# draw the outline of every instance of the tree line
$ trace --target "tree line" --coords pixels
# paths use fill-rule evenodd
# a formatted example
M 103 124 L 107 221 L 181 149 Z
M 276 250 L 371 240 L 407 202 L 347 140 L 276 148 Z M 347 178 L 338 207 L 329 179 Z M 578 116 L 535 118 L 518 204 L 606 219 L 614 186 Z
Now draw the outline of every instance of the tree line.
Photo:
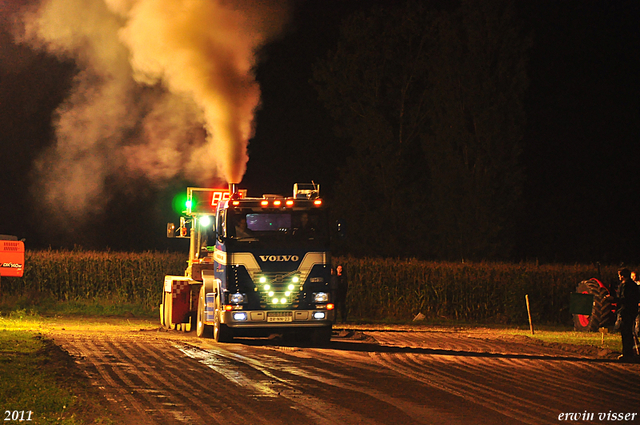
M 524 173 L 521 158 L 525 116 L 523 103 L 528 84 L 527 53 L 532 39 L 522 31 L 512 1 L 502 0 L 477 2 L 464 0 L 458 4 L 441 6 L 412 0 L 400 5 L 375 7 L 371 11 L 358 13 L 344 21 L 337 47 L 315 64 L 312 82 L 335 123 L 336 134 L 348 144 L 345 165 L 340 169 L 334 202 L 334 215 L 347 221 L 349 235 L 339 250 L 356 255 L 405 256 L 451 260 L 508 259 L 515 242 L 514 226 L 521 211 Z

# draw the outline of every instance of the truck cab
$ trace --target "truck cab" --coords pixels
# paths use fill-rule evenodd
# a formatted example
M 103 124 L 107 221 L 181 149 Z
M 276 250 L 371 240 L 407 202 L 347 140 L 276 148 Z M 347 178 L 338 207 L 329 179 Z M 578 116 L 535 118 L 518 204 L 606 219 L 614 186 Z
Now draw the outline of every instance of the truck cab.
M 188 288 L 189 296 L 184 298 L 183 315 L 175 318 L 181 322 L 195 324 L 196 334 L 201 337 L 212 335 L 216 341 L 228 342 L 239 336 L 262 336 L 274 333 L 300 333 L 310 336 L 315 343 L 324 344 L 330 341 L 334 311 L 331 289 L 330 253 L 329 248 L 330 235 L 326 208 L 320 195 L 319 186 L 314 184 L 295 184 L 292 197 L 265 195 L 259 198 L 246 197 L 246 191 L 238 191 L 233 184 L 226 193 L 216 195 L 208 189 L 188 188 L 186 218 L 177 231 L 182 234 L 188 233 L 191 243 L 189 263 L 184 277 L 166 276 L 163 300 L 171 293 L 171 305 L 175 305 L 173 294 L 174 286 Z M 208 196 L 219 198 L 209 202 Z

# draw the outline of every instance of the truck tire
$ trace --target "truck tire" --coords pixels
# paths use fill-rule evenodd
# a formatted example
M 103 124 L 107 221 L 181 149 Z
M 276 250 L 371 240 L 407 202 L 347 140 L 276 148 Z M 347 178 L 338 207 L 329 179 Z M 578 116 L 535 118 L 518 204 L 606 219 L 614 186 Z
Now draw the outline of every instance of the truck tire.
M 314 329 L 311 336 L 311 344 L 314 346 L 325 346 L 329 345 L 331 338 L 332 334 L 332 330 L 331 326 L 322 328 Z
M 220 342 L 224 343 L 233 341 L 233 334 L 231 329 L 225 324 L 221 323 L 220 317 L 221 311 L 221 306 L 218 298 L 216 295 L 216 306 L 215 311 L 213 333 L 213 337 L 216 342 Z
M 205 289 L 204 284 L 201 288 L 200 293 L 198 300 L 198 306 L 196 316 L 196 336 L 203 338 L 207 338 L 211 337 L 212 333 L 212 325 L 204 325 L 204 312 L 206 299 L 205 298 Z
M 590 279 L 579 283 L 576 289 L 576 293 L 591 294 L 594 296 L 594 303 L 591 315 L 583 315 L 573 314 L 574 327 L 576 331 L 587 332 L 596 332 L 601 327 L 607 326 L 611 322 L 613 317 L 610 300 L 605 296 L 610 294 L 607 289 L 601 286 L 598 281 L 594 279 Z

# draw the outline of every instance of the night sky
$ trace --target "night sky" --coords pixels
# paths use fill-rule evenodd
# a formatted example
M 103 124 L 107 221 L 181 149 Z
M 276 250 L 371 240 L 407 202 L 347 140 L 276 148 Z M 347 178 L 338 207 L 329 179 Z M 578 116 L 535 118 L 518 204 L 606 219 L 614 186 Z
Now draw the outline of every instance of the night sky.
M 527 174 L 524 191 L 525 212 L 518 225 L 519 238 L 513 260 L 630 262 L 640 263 L 640 192 L 640 168 L 638 164 L 640 125 L 638 76 L 640 49 L 638 1 L 524 1 L 516 3 L 526 30 L 534 37 L 528 67 L 530 84 L 525 106 L 527 119 L 522 160 Z M 76 69 L 71 61 L 65 62 L 13 43 L 4 22 L 0 22 L 0 197 L 0 234 L 12 234 L 24 239 L 28 249 L 82 246 L 89 249 L 140 250 L 188 249 L 185 242 L 165 239 L 165 222 L 178 220 L 171 207 L 173 196 L 184 191 L 189 182 L 177 179 L 160 188 L 138 180 L 113 185 L 115 196 L 104 211 L 83 224 L 70 220 L 63 225 L 48 221 L 38 202 L 38 188 L 33 188 L 32 168 L 37 155 L 53 143 L 52 115 L 69 90 Z M 261 51 L 256 75 L 262 89 L 261 109 L 256 113 L 256 133 L 249 145 L 249 162 L 241 186 L 251 194 L 290 193 L 294 182 L 316 181 L 330 202 L 339 169 L 349 154 L 348 143 L 333 136 L 333 125 L 310 83 L 312 65 L 336 45 L 341 21 L 349 14 L 383 1 L 316 0 L 295 2 L 288 31 Z M 0 7 L 9 8 L 12 1 L 0 1 Z

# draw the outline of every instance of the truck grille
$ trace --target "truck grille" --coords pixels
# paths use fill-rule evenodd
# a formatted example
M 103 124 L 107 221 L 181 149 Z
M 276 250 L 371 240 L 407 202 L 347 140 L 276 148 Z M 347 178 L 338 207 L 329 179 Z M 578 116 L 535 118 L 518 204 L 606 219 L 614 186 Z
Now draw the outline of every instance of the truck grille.
M 300 298 L 299 284 L 297 284 L 293 290 L 289 290 L 288 287 L 291 283 L 291 278 L 295 275 L 295 271 L 291 273 L 264 273 L 263 275 L 267 277 L 270 286 L 269 290 L 260 289 L 260 307 L 264 309 L 296 308 L 299 306 Z M 288 299 L 286 304 L 279 301 L 283 298 Z M 275 305 L 272 301 L 275 297 L 278 301 Z M 285 296 L 286 292 L 290 292 L 290 296 Z M 273 295 L 269 295 L 269 292 L 273 292 Z

